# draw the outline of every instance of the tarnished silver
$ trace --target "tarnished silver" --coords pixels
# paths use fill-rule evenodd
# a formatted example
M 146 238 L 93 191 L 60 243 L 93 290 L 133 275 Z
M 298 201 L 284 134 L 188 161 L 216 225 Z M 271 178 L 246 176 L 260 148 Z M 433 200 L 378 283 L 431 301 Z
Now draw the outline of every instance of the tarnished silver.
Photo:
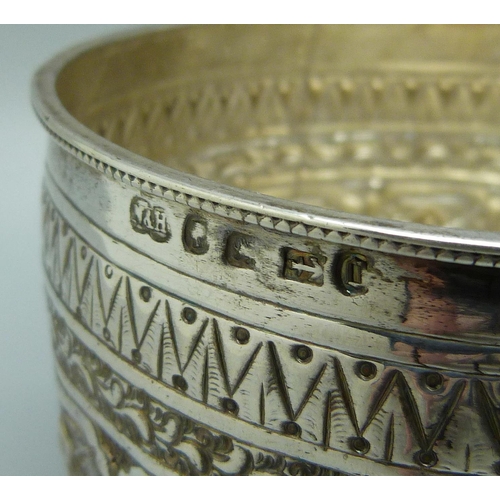
M 430 26 L 201 26 L 154 32 L 97 43 L 62 54 L 43 67 L 34 78 L 34 107 L 51 137 L 43 194 L 44 255 L 62 408 L 62 431 L 71 472 L 91 474 L 500 474 L 500 234 L 500 56 L 499 27 Z

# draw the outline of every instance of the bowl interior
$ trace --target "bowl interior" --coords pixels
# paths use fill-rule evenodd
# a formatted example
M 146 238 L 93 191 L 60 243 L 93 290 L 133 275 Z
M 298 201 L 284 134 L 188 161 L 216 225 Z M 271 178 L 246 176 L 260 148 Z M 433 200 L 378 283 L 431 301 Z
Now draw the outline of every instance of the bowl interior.
M 500 230 L 500 76 L 498 69 L 500 54 L 494 40 L 500 41 L 500 29 L 486 26 L 202 26 L 147 33 L 142 36 L 90 50 L 69 63 L 58 76 L 57 89 L 61 101 L 71 114 L 98 134 L 138 154 L 198 176 L 261 193 L 351 213 L 450 227 L 496 231 Z

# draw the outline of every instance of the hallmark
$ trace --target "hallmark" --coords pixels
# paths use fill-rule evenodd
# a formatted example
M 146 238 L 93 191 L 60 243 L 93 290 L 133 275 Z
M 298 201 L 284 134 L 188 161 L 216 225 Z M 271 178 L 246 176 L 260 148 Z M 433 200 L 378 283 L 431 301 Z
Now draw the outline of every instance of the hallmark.
M 140 197 L 133 197 L 130 207 L 130 220 L 132 228 L 137 232 L 143 234 L 148 234 L 154 241 L 161 242 L 167 242 L 170 238 L 171 234 L 167 222 L 165 210 L 161 207 L 156 206 L 152 207 L 148 201 Z
M 283 273 L 284 278 L 291 280 L 314 285 L 322 286 L 324 282 L 324 265 L 326 262 L 326 257 L 317 253 L 305 252 L 289 248 L 285 249 L 285 265 Z
M 345 252 L 333 257 L 335 266 L 326 270 L 327 257 L 318 246 L 311 251 L 300 250 L 290 247 L 276 249 L 282 260 L 279 265 L 280 276 L 287 280 L 322 287 L 325 281 L 325 274 L 332 274 L 331 278 L 337 287 L 346 296 L 357 296 L 366 294 L 368 290 L 365 273 L 370 271 L 370 264 L 367 257 L 357 252 Z M 242 269 L 256 270 L 257 261 L 255 248 L 256 240 L 254 236 L 237 231 L 228 232 L 224 242 L 211 242 L 209 236 L 208 220 L 197 213 L 189 213 L 184 220 L 180 234 L 184 249 L 187 253 L 199 256 L 206 254 L 213 244 L 216 249 L 222 247 L 221 260 L 225 265 Z M 130 207 L 130 222 L 135 232 L 149 235 L 154 241 L 162 243 L 169 241 L 172 235 L 167 219 L 167 212 L 164 208 L 152 205 L 146 200 L 137 196 L 132 199 Z
M 253 247 L 254 239 L 247 235 L 236 232 L 231 232 L 227 239 L 225 255 L 225 259 L 228 264 L 235 267 L 249 269 L 255 269 L 255 260 L 245 253 Z
M 367 293 L 368 289 L 363 283 L 363 273 L 368 269 L 368 260 L 364 255 L 357 253 L 347 253 L 340 257 L 337 267 L 337 271 L 339 278 L 340 289 L 344 295 L 355 296 Z
M 198 255 L 205 254 L 209 248 L 209 244 L 207 236 L 207 224 L 206 220 L 196 215 L 191 214 L 187 216 L 184 223 L 183 236 L 183 244 L 186 251 Z

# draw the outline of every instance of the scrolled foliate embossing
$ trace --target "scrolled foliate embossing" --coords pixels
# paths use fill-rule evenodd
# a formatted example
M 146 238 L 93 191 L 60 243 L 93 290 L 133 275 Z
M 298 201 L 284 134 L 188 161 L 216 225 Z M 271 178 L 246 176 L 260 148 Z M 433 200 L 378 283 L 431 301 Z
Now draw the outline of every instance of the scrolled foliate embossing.
M 148 471 L 188 474 L 225 474 L 264 473 L 316 474 L 324 471 L 487 474 L 500 472 L 498 365 L 500 361 L 497 304 L 500 276 L 500 240 L 498 235 L 476 231 L 499 229 L 498 57 L 491 40 L 498 36 L 492 27 L 383 27 L 236 27 L 194 27 L 122 41 L 50 62 L 36 77 L 34 105 L 53 138 L 47 167 L 47 186 L 59 210 L 46 200 L 44 254 L 49 299 L 53 307 L 61 398 L 68 412 L 64 434 L 78 445 L 70 453 L 78 470 L 114 473 L 129 472 L 140 463 Z M 420 48 L 424 37 L 429 61 L 408 62 L 408 53 Z M 88 91 L 78 78 L 93 69 L 97 83 Z M 456 52 L 442 47 L 450 39 L 476 49 Z M 134 61 L 138 42 L 148 67 Z
M 285 475 L 341 475 L 338 471 L 276 454 L 269 454 L 249 447 L 224 434 L 220 434 L 198 423 L 167 407 L 113 372 L 111 368 L 96 357 L 68 328 L 63 319 L 53 314 L 54 345 L 58 362 L 63 376 L 100 414 L 104 420 L 108 422 L 133 445 L 149 455 L 167 469 L 182 475 L 242 475 L 267 473 Z M 87 441 L 85 434 L 71 418 L 63 414 L 63 419 L 67 435 L 67 441 L 72 450 L 69 454 L 73 461 L 72 472 L 79 474 L 98 474 L 98 469 L 94 462 L 94 456 L 97 450 Z M 108 455 L 108 473 L 115 474 L 122 469 L 127 471 L 136 464 L 135 460 L 118 445 L 95 423 L 93 427 L 98 436 L 100 450 Z M 78 446 L 85 448 L 85 456 L 75 451 Z
M 444 472 L 451 470 L 464 473 L 491 473 L 499 459 L 497 449 L 488 443 L 496 442 L 498 411 L 496 379 L 411 367 L 349 356 L 336 350 L 288 341 L 268 332 L 228 319 L 194 304 L 185 302 L 111 264 L 76 233 L 47 200 L 45 254 L 46 272 L 60 311 L 55 317 L 54 329 L 58 334 L 60 360 L 68 380 L 86 398 L 97 398 L 99 411 L 137 446 L 150 442 L 155 431 L 154 420 L 145 419 L 150 409 L 143 404 L 150 399 L 145 392 L 134 393 L 121 378 L 106 378 L 110 368 L 84 347 L 75 334 L 69 335 L 60 314 L 73 318 L 80 328 L 98 340 L 109 353 L 134 365 L 135 369 L 186 398 L 219 411 L 223 414 L 279 434 L 285 438 L 313 444 L 329 452 L 337 451 L 377 463 L 385 463 L 417 470 Z M 178 449 L 160 453 L 175 470 L 188 474 L 206 470 L 186 464 Z M 476 442 L 465 442 L 461 429 L 473 423 L 480 432 Z M 65 365 L 71 353 L 87 352 L 79 363 Z M 105 385 L 89 376 L 90 371 L 105 378 Z M 487 446 L 491 456 L 487 462 L 482 457 Z M 224 448 L 222 444 L 215 448 L 218 457 Z
M 70 474 L 79 476 L 90 475 L 148 475 L 148 472 L 137 463 L 124 448 L 117 443 L 95 424 L 93 424 L 80 413 L 78 420 L 69 415 L 64 408 L 61 413 L 60 430 L 64 451 L 68 460 Z M 104 461 L 105 466 L 101 467 Z M 86 425 L 82 425 L 84 421 Z

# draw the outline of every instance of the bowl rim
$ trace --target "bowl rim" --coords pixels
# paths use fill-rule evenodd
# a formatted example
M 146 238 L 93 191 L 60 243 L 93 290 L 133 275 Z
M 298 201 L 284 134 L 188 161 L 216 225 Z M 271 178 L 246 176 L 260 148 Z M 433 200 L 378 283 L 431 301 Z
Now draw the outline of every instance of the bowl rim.
M 166 27 L 131 30 L 87 42 L 61 52 L 43 65 L 33 77 L 31 91 L 32 105 L 41 123 L 59 145 L 85 163 L 120 182 L 135 186 L 144 191 L 203 210 L 278 231 L 345 245 L 354 248 L 373 250 L 391 254 L 488 267 L 500 267 L 500 232 L 449 228 L 348 213 L 287 200 L 231 186 L 183 172 L 135 153 L 98 135 L 80 122 L 65 108 L 57 93 L 56 86 L 58 75 L 67 64 L 88 51 L 108 44 L 127 40 L 133 37 L 164 31 Z M 167 27 L 170 30 L 190 30 L 190 26 Z

